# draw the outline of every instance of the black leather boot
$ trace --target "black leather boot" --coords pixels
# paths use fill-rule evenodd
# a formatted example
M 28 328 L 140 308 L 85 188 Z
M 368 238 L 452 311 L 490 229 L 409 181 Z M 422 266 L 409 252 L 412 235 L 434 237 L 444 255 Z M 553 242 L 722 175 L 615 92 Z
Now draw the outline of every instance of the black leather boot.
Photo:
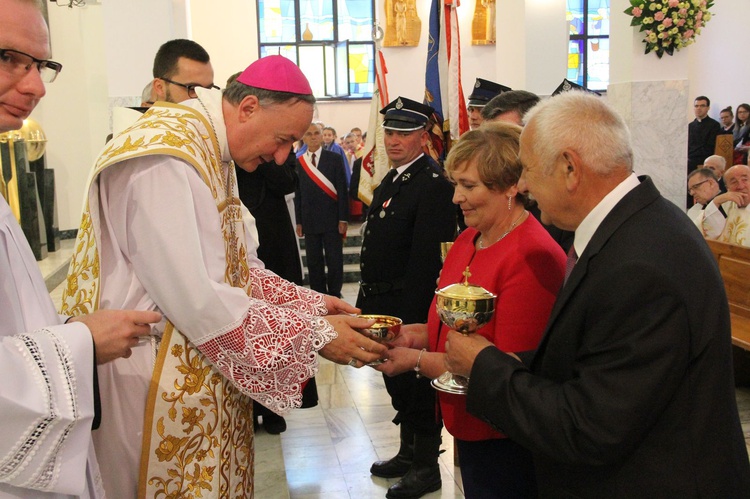
M 406 424 L 400 423 L 400 448 L 396 456 L 388 460 L 375 462 L 371 467 L 370 471 L 372 475 L 385 478 L 396 478 L 405 475 L 410 468 L 412 464 L 414 453 L 414 433 Z
M 429 436 L 415 435 L 414 457 L 412 466 L 400 481 L 390 487 L 386 495 L 386 499 L 397 499 L 418 498 L 428 493 L 439 490 L 442 484 L 438 460 L 441 435 Z

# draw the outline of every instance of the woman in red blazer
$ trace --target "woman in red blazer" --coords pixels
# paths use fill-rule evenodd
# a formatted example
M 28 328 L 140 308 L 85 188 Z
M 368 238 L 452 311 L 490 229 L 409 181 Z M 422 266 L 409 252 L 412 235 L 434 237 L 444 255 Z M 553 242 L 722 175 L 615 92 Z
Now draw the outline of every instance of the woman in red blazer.
M 455 187 L 453 202 L 460 206 L 468 228 L 458 237 L 446 258 L 439 281 L 440 288 L 463 280 L 466 267 L 470 272 L 469 283 L 483 287 L 498 296 L 492 321 L 477 332 L 504 351 L 516 352 L 534 350 L 539 343 L 552 306 L 563 281 L 566 256 L 539 222 L 524 209 L 523 197 L 516 185 L 522 172 L 518 158 L 520 127 L 502 123 L 492 123 L 465 134 L 449 153 L 445 167 Z M 482 421 L 467 413 L 465 396 L 439 392 L 439 407 L 446 428 L 456 439 L 464 489 L 467 498 L 501 497 L 534 497 L 536 493 L 533 462 L 528 451 Z M 388 361 L 377 368 L 391 376 L 415 368 L 421 374 L 434 379 L 445 372 L 444 361 L 445 341 L 449 328 L 440 322 L 433 301 L 427 324 L 406 325 L 388 353 Z

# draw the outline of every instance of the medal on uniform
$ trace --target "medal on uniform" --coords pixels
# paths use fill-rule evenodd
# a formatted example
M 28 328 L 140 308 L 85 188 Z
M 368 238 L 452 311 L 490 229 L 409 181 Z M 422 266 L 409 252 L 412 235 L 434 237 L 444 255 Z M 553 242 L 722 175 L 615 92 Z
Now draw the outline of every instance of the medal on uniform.
M 385 210 L 391 202 L 392 198 L 390 198 L 384 202 L 382 206 L 381 211 L 379 214 L 380 219 L 381 218 L 384 218 L 386 215 Z

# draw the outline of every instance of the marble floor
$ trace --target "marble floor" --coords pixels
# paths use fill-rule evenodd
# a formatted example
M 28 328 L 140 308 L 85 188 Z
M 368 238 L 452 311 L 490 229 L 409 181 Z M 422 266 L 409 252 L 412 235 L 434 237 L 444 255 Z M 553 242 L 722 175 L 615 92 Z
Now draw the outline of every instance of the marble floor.
M 368 367 L 357 369 L 346 366 L 339 366 L 322 359 L 319 373 L 316 378 L 319 395 L 318 407 L 295 410 L 286 418 L 288 430 L 280 435 L 280 451 L 282 455 L 289 497 L 296 499 L 317 498 L 346 499 L 383 498 L 389 486 L 398 480 L 373 477 L 369 472 L 370 465 L 376 460 L 389 458 L 396 454 L 399 444 L 398 428 L 391 423 L 394 413 L 380 373 Z M 423 496 L 429 499 L 446 498 L 463 498 L 459 469 L 453 466 L 453 438 L 444 430 L 440 465 L 443 482 L 442 490 Z M 257 435 L 256 456 L 257 498 L 262 499 L 287 496 L 273 494 L 266 486 L 274 487 L 267 478 L 275 477 L 280 479 L 284 476 L 277 471 L 265 472 L 268 463 L 264 462 L 262 445 L 267 445 L 262 440 L 267 434 L 261 429 Z M 356 301 L 357 284 L 345 284 L 342 294 L 351 304 Z M 269 451 L 277 452 L 275 442 Z
M 316 379 L 320 400 L 317 407 L 296 410 L 286 417 L 288 429 L 280 435 L 270 435 L 261 428 L 256 435 L 256 497 L 260 499 L 304 499 L 308 498 L 343 499 L 383 498 L 388 487 L 397 480 L 370 476 L 369 467 L 374 460 L 391 458 L 398 450 L 398 429 L 390 422 L 394 414 L 380 373 L 370 368 L 355 369 L 348 366 L 338 366 L 323 359 Z M 453 439 L 444 431 L 440 463 L 443 485 L 442 490 L 424 496 L 429 499 L 446 498 L 463 498 L 459 468 L 453 466 Z M 736 395 L 746 443 L 750 450 L 750 388 L 736 388 Z M 345 300 L 355 303 L 357 284 L 345 284 L 343 292 Z M 59 285 L 51 294 L 57 305 L 62 291 Z

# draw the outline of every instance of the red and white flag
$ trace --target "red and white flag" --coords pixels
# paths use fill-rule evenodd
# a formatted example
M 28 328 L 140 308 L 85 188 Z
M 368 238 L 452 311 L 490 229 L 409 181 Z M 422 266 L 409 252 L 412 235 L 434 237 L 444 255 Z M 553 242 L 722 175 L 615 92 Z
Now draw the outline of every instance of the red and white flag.
M 371 103 L 370 115 L 365 148 L 365 153 L 362 159 L 362 164 L 358 189 L 358 198 L 369 206 L 372 202 L 373 192 L 389 169 L 389 165 L 384 144 L 384 131 L 382 125 L 384 116 L 379 111 L 390 102 L 386 80 L 387 70 L 382 52 L 378 47 L 375 59 L 375 87 Z

